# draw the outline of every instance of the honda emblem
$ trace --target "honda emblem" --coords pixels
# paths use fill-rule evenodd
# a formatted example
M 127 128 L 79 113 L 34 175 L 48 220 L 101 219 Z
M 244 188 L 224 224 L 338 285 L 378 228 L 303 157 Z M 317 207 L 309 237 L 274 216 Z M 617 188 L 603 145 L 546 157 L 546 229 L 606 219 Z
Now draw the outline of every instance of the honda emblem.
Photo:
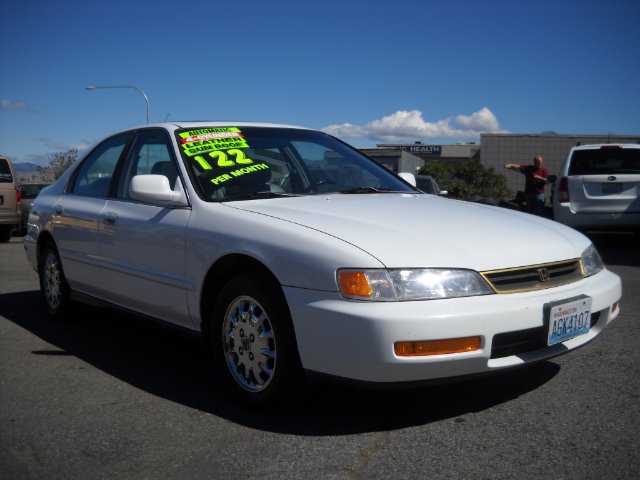
M 550 277 L 548 269 L 546 267 L 542 267 L 537 270 L 539 278 L 541 282 L 545 282 L 549 280 Z

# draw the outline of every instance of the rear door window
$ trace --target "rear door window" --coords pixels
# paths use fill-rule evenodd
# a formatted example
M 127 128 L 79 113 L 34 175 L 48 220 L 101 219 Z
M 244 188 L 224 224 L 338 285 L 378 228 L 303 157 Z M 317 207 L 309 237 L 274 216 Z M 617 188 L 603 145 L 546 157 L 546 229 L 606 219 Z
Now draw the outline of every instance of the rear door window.
M 97 147 L 87 157 L 76 173 L 71 191 L 75 194 L 96 197 L 107 197 L 109 193 L 110 185 L 121 154 L 132 135 L 128 133 L 114 137 L 105 141 Z

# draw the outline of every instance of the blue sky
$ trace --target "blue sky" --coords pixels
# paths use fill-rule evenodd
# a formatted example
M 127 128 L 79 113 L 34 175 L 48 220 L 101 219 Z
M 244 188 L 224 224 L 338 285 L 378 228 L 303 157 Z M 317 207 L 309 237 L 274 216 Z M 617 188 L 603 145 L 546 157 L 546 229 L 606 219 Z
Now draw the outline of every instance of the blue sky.
M 445 0 L 200 1 L 88 0 L 0 0 L 0 152 L 18 162 L 45 162 L 50 154 L 75 147 L 82 150 L 115 131 L 146 123 L 144 96 L 132 89 L 86 91 L 85 86 L 134 85 L 149 96 L 151 122 L 170 120 L 240 120 L 284 123 L 324 129 L 359 147 L 392 142 L 449 143 L 479 141 L 480 132 L 538 133 L 543 132 L 640 134 L 640 1 L 636 0 Z

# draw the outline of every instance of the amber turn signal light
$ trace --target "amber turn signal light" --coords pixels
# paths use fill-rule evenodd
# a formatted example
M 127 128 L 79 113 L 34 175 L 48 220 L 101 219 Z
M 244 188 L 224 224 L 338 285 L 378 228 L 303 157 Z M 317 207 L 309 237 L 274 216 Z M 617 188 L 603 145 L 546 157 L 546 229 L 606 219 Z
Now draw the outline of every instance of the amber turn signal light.
M 393 345 L 396 356 L 423 356 L 447 354 L 469 352 L 481 349 L 481 336 L 468 337 L 440 340 L 418 341 L 407 341 L 397 342 Z
M 373 292 L 365 273 L 358 271 L 341 271 L 338 276 L 339 285 L 341 292 L 345 295 L 353 297 L 362 297 L 367 298 L 372 296 Z

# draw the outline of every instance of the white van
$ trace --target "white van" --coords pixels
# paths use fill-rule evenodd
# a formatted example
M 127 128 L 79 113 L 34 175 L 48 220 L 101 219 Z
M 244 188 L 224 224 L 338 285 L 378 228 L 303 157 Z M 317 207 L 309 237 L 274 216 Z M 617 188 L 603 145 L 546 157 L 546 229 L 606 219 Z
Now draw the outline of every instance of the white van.
M 11 162 L 7 157 L 0 156 L 0 242 L 5 242 L 9 240 L 14 229 L 19 229 L 21 223 L 20 192 L 17 187 L 15 171 Z

